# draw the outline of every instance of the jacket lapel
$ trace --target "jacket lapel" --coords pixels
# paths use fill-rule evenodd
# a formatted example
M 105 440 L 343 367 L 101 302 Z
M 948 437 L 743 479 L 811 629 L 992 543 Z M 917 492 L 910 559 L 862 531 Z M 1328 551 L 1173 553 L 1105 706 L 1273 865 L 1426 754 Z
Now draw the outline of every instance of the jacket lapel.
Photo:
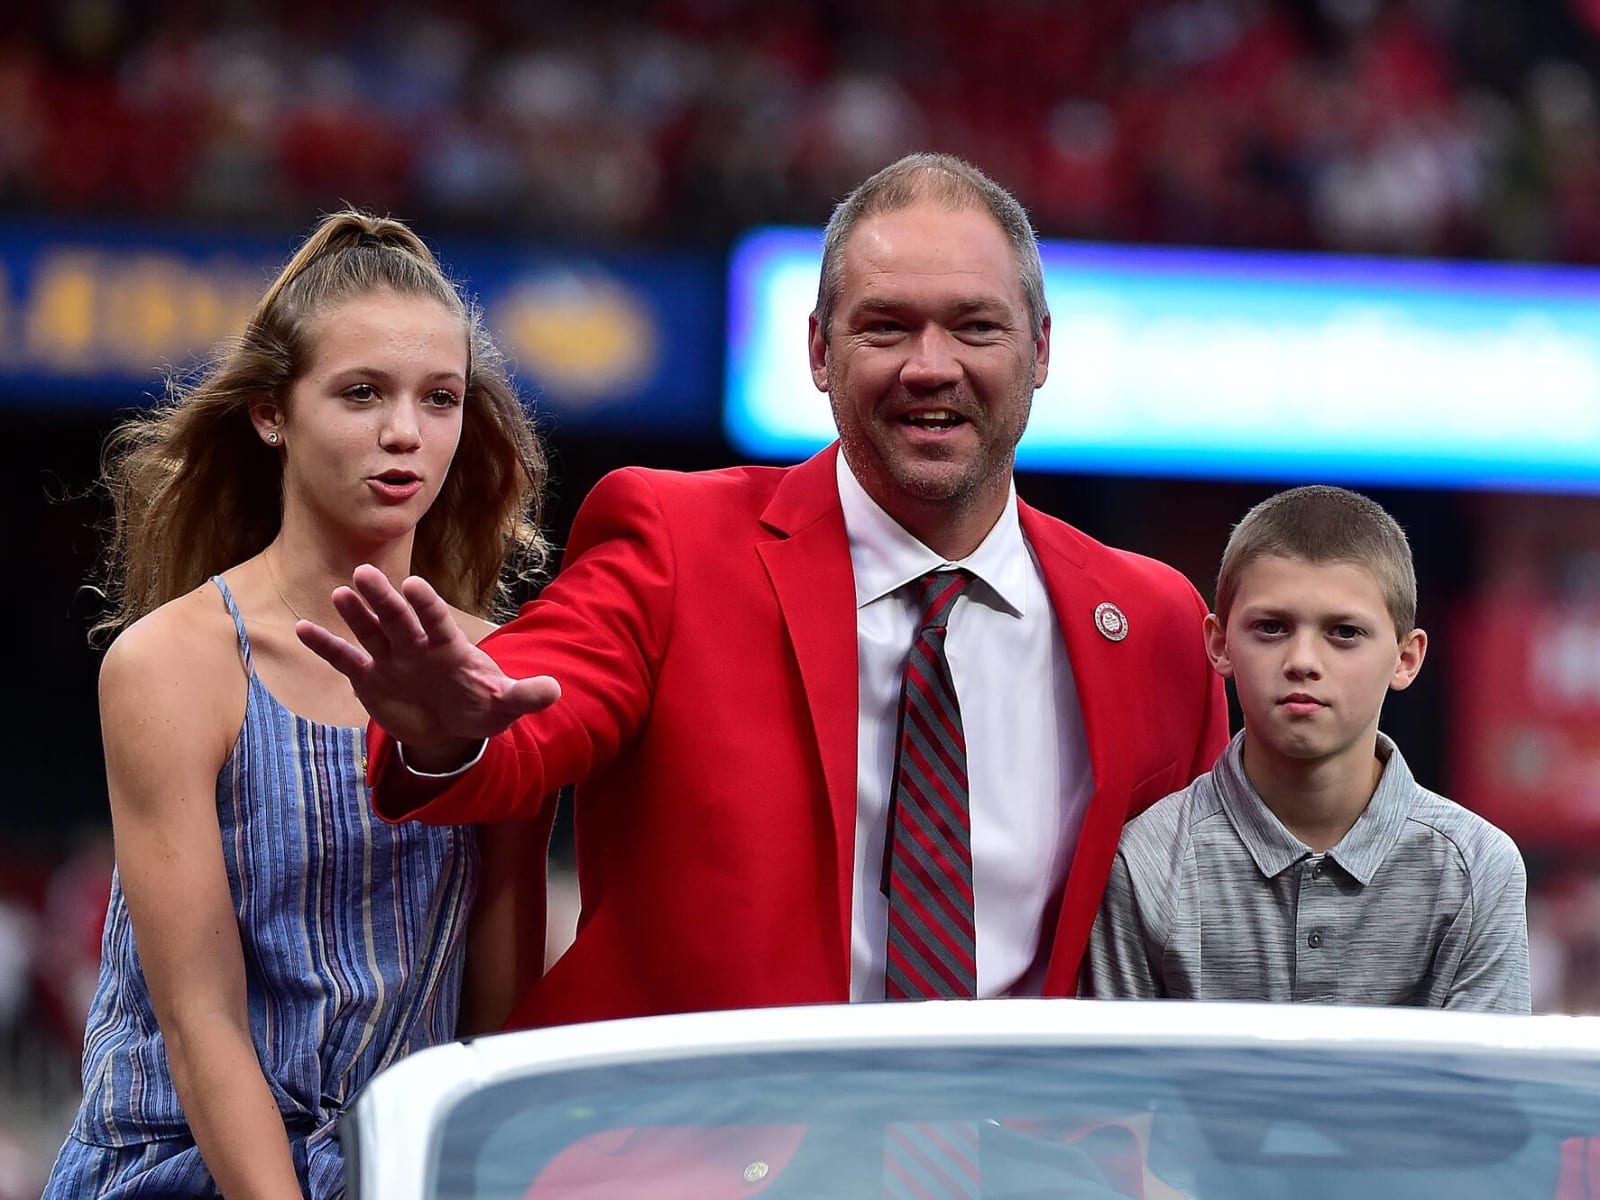
M 774 589 L 781 617 L 800 671 L 825 781 L 835 837 L 835 857 L 841 960 L 848 974 L 857 797 L 857 736 L 858 686 L 855 588 L 847 537 L 837 490 L 835 445 L 787 472 L 760 520 L 776 537 L 756 545 Z
M 1128 657 L 1118 644 L 1099 634 L 1095 622 L 1095 607 L 1107 601 L 1128 607 L 1128 599 L 1086 567 L 1087 557 L 1075 531 L 1043 519 L 1036 511 L 1019 502 L 1019 514 L 1025 535 L 1038 556 L 1053 609 L 1071 662 L 1094 780 L 1094 791 L 1083 821 L 1067 881 L 1044 987 L 1045 995 L 1074 995 L 1077 970 L 1126 817 L 1127 799 L 1137 781 L 1129 777 L 1134 758 L 1118 745 L 1125 728 L 1124 715 L 1149 685 L 1126 667 Z

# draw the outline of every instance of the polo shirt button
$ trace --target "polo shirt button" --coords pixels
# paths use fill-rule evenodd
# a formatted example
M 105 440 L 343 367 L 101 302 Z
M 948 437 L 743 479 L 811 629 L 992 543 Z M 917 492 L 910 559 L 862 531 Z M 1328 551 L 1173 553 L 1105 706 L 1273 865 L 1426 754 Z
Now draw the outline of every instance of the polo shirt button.
M 1323 873 L 1323 865 L 1320 862 L 1313 867 L 1312 872 L 1313 877 L 1320 878 Z
M 1323 933 L 1319 930 L 1312 930 L 1307 937 L 1307 944 L 1312 948 L 1319 948 L 1323 941 Z

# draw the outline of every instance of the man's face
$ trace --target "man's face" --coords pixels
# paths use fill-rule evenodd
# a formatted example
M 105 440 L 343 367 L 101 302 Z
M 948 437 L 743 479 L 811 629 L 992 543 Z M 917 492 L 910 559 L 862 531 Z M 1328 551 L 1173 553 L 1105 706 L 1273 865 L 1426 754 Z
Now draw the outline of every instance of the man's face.
M 1015 252 L 997 222 L 982 208 L 951 209 L 921 200 L 908 208 L 863 219 L 844 246 L 840 288 L 829 339 L 812 319 L 810 357 L 815 386 L 828 392 L 846 461 L 869 495 L 888 513 L 930 546 L 958 526 L 963 555 L 975 547 L 1004 507 L 1015 447 L 1026 426 L 1033 391 L 1046 380 L 1049 324 L 1033 339 Z
M 1365 567 L 1348 563 L 1312 563 L 1297 558 L 1263 556 L 1244 567 L 1225 628 L 1213 613 L 1206 620 L 1207 649 L 1218 673 L 1233 679 L 1245 720 L 1247 771 L 1253 759 L 1306 764 L 1369 758 L 1382 704 L 1389 690 L 1407 688 L 1421 666 L 1427 640 L 1420 629 L 1398 636 L 1376 577 Z

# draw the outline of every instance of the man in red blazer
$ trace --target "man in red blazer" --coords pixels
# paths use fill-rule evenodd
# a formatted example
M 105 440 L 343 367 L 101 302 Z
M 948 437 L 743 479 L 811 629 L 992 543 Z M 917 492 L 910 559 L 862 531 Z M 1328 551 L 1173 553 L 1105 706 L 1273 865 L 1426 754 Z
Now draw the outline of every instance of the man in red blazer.
M 1202 652 L 1203 600 L 1171 567 L 1103 545 L 1015 499 L 1013 453 L 1049 361 L 1049 324 L 1034 233 L 1014 199 L 959 159 L 917 154 L 881 170 L 841 204 L 830 223 L 809 342 L 814 383 L 829 395 L 841 440 L 796 468 L 747 467 L 693 474 L 626 469 L 602 479 L 580 509 L 559 575 L 517 619 L 472 648 L 428 585 L 413 577 L 397 589 L 370 567 L 334 597 L 357 645 L 303 621 L 299 636 L 349 677 L 374 720 L 369 756 L 375 808 L 386 818 L 456 823 L 534 816 L 574 782 L 582 914 L 573 946 L 517 1003 L 510 1026 L 543 1025 L 659 1012 L 883 998 L 885 909 L 880 886 L 899 680 L 918 620 L 909 586 L 925 571 L 957 564 L 974 578 L 949 617 L 948 650 L 971 762 L 971 858 L 976 891 L 977 993 L 1070 995 L 1125 818 L 1208 769 L 1228 738 L 1223 690 Z

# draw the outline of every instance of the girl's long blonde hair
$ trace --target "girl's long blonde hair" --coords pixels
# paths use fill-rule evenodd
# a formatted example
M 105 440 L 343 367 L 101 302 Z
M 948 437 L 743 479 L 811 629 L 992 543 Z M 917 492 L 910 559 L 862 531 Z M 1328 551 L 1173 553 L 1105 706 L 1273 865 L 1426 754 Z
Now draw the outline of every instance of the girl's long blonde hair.
M 279 531 L 282 517 L 281 455 L 261 441 L 249 418 L 251 407 L 265 400 L 282 406 L 313 357 L 315 319 L 342 302 L 382 289 L 435 300 L 461 317 L 468 338 L 469 366 L 460 441 L 446 483 L 416 530 L 412 566 L 453 606 L 484 617 L 508 615 L 514 583 L 530 579 L 544 566 L 549 550 L 540 528 L 547 469 L 544 451 L 476 309 L 449 280 L 424 242 L 401 222 L 348 209 L 324 217 L 259 300 L 241 335 L 226 346 L 192 386 L 172 381 L 162 402 L 119 426 L 106 441 L 101 477 L 114 505 L 108 550 L 99 582 L 109 608 L 90 636 L 113 634 L 145 614 L 264 549 Z

